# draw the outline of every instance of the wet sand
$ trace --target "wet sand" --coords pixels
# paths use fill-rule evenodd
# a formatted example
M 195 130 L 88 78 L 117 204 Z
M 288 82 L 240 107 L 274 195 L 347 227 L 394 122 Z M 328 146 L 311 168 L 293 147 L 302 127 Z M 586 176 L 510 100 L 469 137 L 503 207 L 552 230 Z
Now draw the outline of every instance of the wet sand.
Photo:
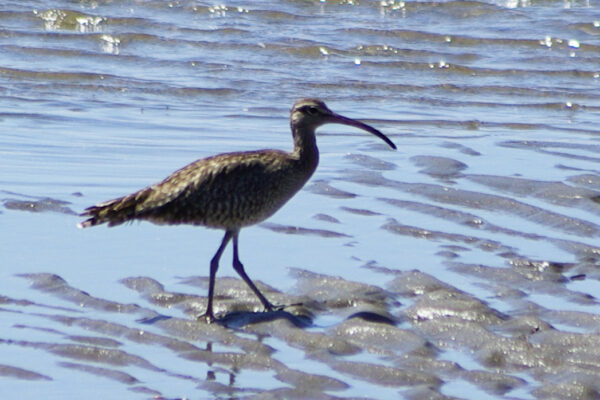
M 597 234 L 597 224 L 551 212 L 504 195 L 485 194 L 433 184 L 412 184 L 383 178 L 374 166 L 369 173 L 348 172 L 348 181 L 372 187 L 384 187 L 421 196 L 426 202 L 381 198 L 381 203 L 444 219 L 482 233 L 469 235 L 408 225 L 391 218 L 380 228 L 393 236 L 406 236 L 442 245 L 438 254 L 448 269 L 467 279 L 474 279 L 488 294 L 489 302 L 461 290 L 460 283 L 450 284 L 417 269 L 404 271 L 370 263 L 363 267 L 384 277 L 386 284 L 379 286 L 298 268 L 289 270 L 295 288 L 287 293 L 259 281 L 259 287 L 273 303 L 284 306 L 283 310 L 266 313 L 253 293 L 240 279 L 223 277 L 217 279 L 215 311 L 220 322 L 210 325 L 196 319 L 206 307 L 207 276 L 194 276 L 180 279 L 185 292 L 171 292 L 152 277 L 138 276 L 122 279 L 120 284 L 134 292 L 139 301 L 127 304 L 89 294 L 52 273 L 29 273 L 18 276 L 29 283 L 28 295 L 18 298 L 2 296 L 2 313 L 19 314 L 30 322 L 13 326 L 16 330 L 44 333 L 45 340 L 0 339 L 3 345 L 53 355 L 60 367 L 112 380 L 132 391 L 159 398 L 170 397 L 143 375 L 163 375 L 176 382 L 181 380 L 212 396 L 256 398 L 345 398 L 358 381 L 381 389 L 373 397 L 386 397 L 394 391 L 406 398 L 454 398 L 441 389 L 450 382 L 459 382 L 481 393 L 520 399 L 523 392 L 537 398 L 597 398 L 600 394 L 600 357 L 596 350 L 600 341 L 600 316 L 592 312 L 545 308 L 529 299 L 534 294 L 585 306 L 599 306 L 594 295 L 569 288 L 569 284 L 598 278 L 597 265 L 600 248 L 585 243 L 518 231 L 489 222 L 477 213 L 488 211 L 517 216 L 557 231 L 585 236 Z M 593 182 L 582 177 L 570 180 L 585 182 L 579 189 L 556 183 L 530 182 L 524 179 L 465 175 L 460 176 L 513 195 L 525 190 L 551 204 L 560 203 L 573 208 L 595 210 Z M 527 258 L 514 247 L 485 236 L 490 232 L 499 238 L 504 235 L 539 241 L 548 241 L 572 253 L 577 261 L 569 263 Z M 351 237 L 335 229 L 345 214 L 371 216 L 378 212 L 343 207 L 335 218 L 317 214 L 315 218 L 331 225 L 331 231 L 264 222 L 263 227 L 279 234 L 327 239 Z M 46 199 L 36 201 L 8 199 L 3 202 L 8 210 L 73 214 L 66 201 Z M 457 161 L 422 156 L 412 162 L 443 181 L 465 169 Z M 5 361 L 0 375 L 21 380 L 52 381 L 52 372 L 19 367 Z M 504 266 L 460 262 L 461 252 L 484 251 L 504 259 Z M 169 357 L 186 360 L 188 373 L 148 358 L 152 352 L 169 353 Z M 237 377 L 247 373 L 273 377 L 270 387 L 255 387 L 249 382 L 240 383 Z M 315 182 L 309 189 L 324 197 L 340 197 L 334 182 Z M 303 362 L 290 362 L 280 346 L 300 352 Z M 61 306 L 41 303 L 36 292 L 58 300 Z M 446 354 L 466 354 L 470 361 L 449 359 Z M 496 309 L 491 303 L 510 304 L 509 313 Z M 467 213 L 445 207 L 458 204 L 472 209 Z M 317 371 L 306 367 L 306 362 L 319 364 Z

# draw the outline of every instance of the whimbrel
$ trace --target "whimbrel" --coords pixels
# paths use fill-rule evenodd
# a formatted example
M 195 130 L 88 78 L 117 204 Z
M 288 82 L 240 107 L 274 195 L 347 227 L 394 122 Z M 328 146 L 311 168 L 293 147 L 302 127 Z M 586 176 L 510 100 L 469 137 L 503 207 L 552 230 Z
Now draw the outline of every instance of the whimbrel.
M 185 224 L 198 225 L 225 230 L 225 234 L 217 251 L 211 260 L 207 309 L 203 316 L 209 323 L 214 321 L 213 300 L 216 274 L 221 256 L 228 242 L 233 239 L 233 267 L 260 300 L 265 309 L 271 311 L 274 307 L 259 290 L 246 273 L 238 255 L 238 239 L 241 228 L 261 222 L 271 216 L 303 187 L 317 167 L 319 155 L 314 131 L 322 125 L 329 123 L 349 125 L 369 132 L 385 141 L 391 148 L 396 149 L 394 143 L 380 131 L 364 123 L 334 113 L 319 99 L 304 99 L 295 103 L 290 112 L 290 121 L 294 144 L 292 152 L 276 150 L 263 150 L 227 153 L 198 160 L 176 171 L 161 182 L 131 194 L 87 208 L 81 215 L 91 217 L 80 223 L 79 227 L 83 228 L 105 223 L 112 226 L 133 220 L 145 220 L 160 224 Z

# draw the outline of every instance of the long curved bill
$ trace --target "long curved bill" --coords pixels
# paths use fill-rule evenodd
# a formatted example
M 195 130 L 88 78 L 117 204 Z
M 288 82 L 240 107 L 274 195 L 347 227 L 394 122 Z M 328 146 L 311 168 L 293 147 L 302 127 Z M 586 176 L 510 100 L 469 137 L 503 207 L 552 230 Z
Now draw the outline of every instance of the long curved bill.
M 352 119 L 332 112 L 329 122 L 332 123 L 337 123 L 341 124 L 355 127 L 366 131 L 378 137 L 384 141 L 393 149 L 397 149 L 396 145 L 386 136 L 381 132 L 371 126 L 357 120 Z

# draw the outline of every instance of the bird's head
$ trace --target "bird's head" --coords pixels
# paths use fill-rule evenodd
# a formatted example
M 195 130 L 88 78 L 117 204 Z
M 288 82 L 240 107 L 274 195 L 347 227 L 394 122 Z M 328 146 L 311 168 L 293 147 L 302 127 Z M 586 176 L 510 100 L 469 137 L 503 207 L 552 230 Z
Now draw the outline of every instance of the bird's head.
M 360 121 L 345 117 L 330 110 L 322 100 L 309 98 L 297 101 L 292 108 L 290 114 L 290 118 L 292 129 L 295 135 L 299 131 L 313 133 L 320 126 L 329 123 L 334 123 L 352 126 L 369 132 L 385 141 L 391 148 L 396 149 L 395 144 L 386 136 L 378 130 Z

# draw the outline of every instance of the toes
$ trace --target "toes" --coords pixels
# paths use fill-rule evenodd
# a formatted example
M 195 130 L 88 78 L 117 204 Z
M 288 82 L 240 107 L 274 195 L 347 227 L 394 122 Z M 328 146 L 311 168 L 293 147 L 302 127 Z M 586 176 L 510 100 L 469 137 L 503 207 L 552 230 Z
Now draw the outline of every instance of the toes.
M 213 314 L 211 313 L 206 313 L 197 317 L 197 320 L 201 321 L 203 320 L 208 324 L 215 322 L 215 318 Z

